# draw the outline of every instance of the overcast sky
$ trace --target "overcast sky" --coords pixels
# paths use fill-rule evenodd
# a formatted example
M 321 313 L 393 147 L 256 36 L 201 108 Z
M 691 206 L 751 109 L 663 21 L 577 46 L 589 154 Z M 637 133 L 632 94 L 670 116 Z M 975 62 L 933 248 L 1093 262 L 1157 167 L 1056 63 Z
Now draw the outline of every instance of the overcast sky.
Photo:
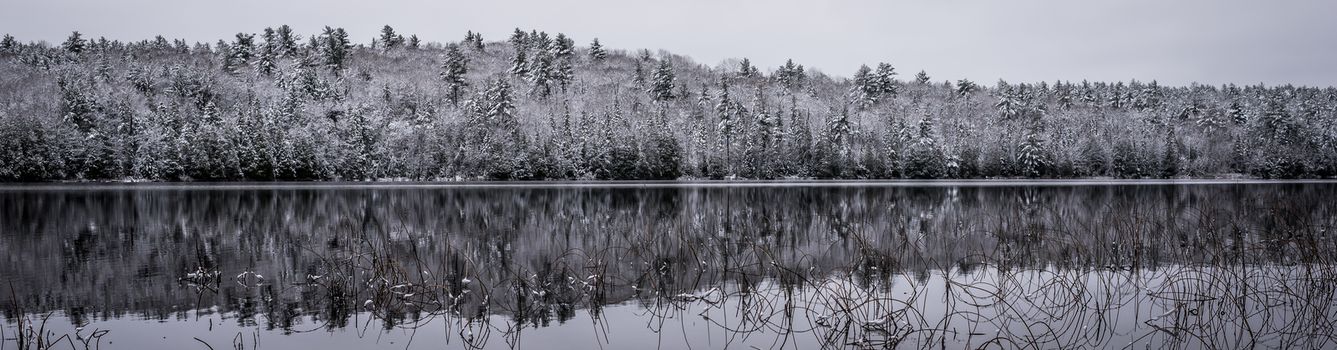
M 385 24 L 428 41 L 458 41 L 467 29 L 482 32 L 487 40 L 503 40 L 514 27 L 566 33 L 584 47 L 593 36 L 612 49 L 665 49 L 713 66 L 726 59 L 746 57 L 768 70 L 789 59 L 832 75 L 849 76 L 862 64 L 892 63 L 905 77 L 924 69 L 936 80 L 967 78 L 989 84 L 1000 78 L 1011 81 L 1096 80 L 1158 80 L 1165 84 L 1210 83 L 1290 83 L 1315 86 L 1337 86 L 1337 0 L 1069 0 L 889 1 L 855 0 L 799 1 L 684 0 L 666 1 L 603 0 L 574 2 L 481 0 L 457 3 L 447 1 L 251 0 L 229 1 L 73 0 L 1 0 L 0 30 L 24 41 L 62 41 L 72 30 L 113 39 L 140 40 L 158 35 L 212 42 L 242 32 L 255 33 L 266 27 L 287 23 L 306 36 L 327 25 L 346 28 L 358 41 L 369 42 Z

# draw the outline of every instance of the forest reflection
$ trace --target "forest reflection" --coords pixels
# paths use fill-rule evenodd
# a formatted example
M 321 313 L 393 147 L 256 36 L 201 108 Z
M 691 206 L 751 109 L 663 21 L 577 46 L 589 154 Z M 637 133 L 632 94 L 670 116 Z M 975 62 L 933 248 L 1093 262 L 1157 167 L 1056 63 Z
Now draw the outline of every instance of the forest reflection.
M 468 327 L 489 328 L 511 345 L 509 329 L 557 326 L 584 312 L 595 318 L 610 305 L 637 305 L 647 318 L 688 316 L 712 321 L 712 309 L 732 316 L 717 325 L 728 332 L 757 332 L 788 337 L 798 333 L 822 346 L 880 346 L 915 344 L 1109 346 L 1114 335 L 1201 347 L 1227 347 L 1263 344 L 1310 347 L 1334 346 L 1337 241 L 1333 241 L 1337 184 L 1277 184 L 930 187 L 414 188 L 368 187 L 222 189 L 193 187 L 157 189 L 106 188 L 36 191 L 0 191 L 0 276 L 12 294 L 2 305 L 7 323 L 50 311 L 62 312 L 73 325 L 128 316 L 169 321 L 215 313 L 229 315 L 238 325 L 282 332 L 357 327 L 357 315 L 372 315 L 385 330 L 438 320 L 454 326 L 464 344 L 496 347 Z M 1139 312 L 1138 322 L 1120 320 L 1125 312 Z

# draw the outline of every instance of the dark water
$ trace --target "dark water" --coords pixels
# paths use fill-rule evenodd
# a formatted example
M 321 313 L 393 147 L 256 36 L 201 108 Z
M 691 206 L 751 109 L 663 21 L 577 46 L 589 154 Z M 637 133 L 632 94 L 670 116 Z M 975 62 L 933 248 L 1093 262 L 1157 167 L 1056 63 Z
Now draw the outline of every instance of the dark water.
M 976 348 L 1169 348 L 1335 348 L 1337 328 L 1337 183 L 1113 184 L 842 184 L 838 186 L 480 186 L 88 186 L 0 188 L 0 295 L 5 349 L 58 341 L 56 348 L 499 348 Z

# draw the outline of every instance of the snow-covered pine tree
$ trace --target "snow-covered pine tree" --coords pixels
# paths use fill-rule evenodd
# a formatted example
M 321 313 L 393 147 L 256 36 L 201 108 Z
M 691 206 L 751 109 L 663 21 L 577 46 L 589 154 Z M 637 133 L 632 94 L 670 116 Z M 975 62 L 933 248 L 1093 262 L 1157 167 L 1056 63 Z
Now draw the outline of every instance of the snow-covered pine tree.
M 513 57 L 511 61 L 511 67 L 509 72 L 514 75 L 523 77 L 528 75 L 529 71 L 529 64 L 526 56 L 526 52 L 523 47 L 517 46 Z
M 552 44 L 552 40 L 549 35 L 545 32 L 532 31 L 528 37 L 529 40 L 527 44 L 528 49 L 532 51 L 546 51 L 550 49 Z
M 887 63 L 880 63 L 874 74 L 874 84 L 877 95 L 879 99 L 884 96 L 894 96 L 898 91 L 894 77 L 896 74 L 894 67 Z
M 280 57 L 288 57 L 295 56 L 297 53 L 299 48 L 297 43 L 300 38 L 296 36 L 290 26 L 285 24 L 278 27 L 275 31 L 277 43 L 276 48 Z
M 785 64 L 778 69 L 774 78 L 780 85 L 787 89 L 792 91 L 801 87 L 805 75 L 803 66 L 795 64 L 792 59 L 788 59 Z
M 879 85 L 877 78 L 872 71 L 867 65 L 861 65 L 852 78 L 852 85 L 849 92 L 849 98 L 861 109 L 869 108 L 877 102 L 881 87 Z
M 1243 106 L 1237 101 L 1232 101 L 1228 108 L 1226 112 L 1229 116 L 1231 121 L 1237 125 L 1243 125 L 1247 124 L 1248 120 L 1247 115 L 1244 111 Z
M 602 61 L 607 57 L 607 53 L 601 44 L 598 38 L 594 38 L 590 45 L 589 54 L 592 59 L 596 62 Z
M 257 72 L 263 75 L 272 75 L 276 67 L 276 62 L 278 55 L 278 45 L 275 41 L 275 36 L 274 31 L 270 28 L 266 28 L 264 34 L 265 41 L 259 50 L 256 67 Z
M 916 83 L 921 84 L 921 85 L 928 84 L 930 80 L 930 76 L 923 70 L 922 70 L 916 74 Z
M 390 50 L 399 47 L 402 42 L 402 36 L 399 36 L 391 26 L 386 25 L 381 29 L 379 41 L 383 49 Z
M 653 74 L 651 87 L 648 91 L 652 98 L 658 101 L 664 101 L 673 99 L 676 97 L 673 91 L 675 80 L 675 76 L 671 65 L 667 59 L 661 61 L 660 64 Z
M 557 35 L 550 45 L 550 51 L 555 60 L 567 60 L 574 56 L 574 41 L 562 33 L 558 33 Z
M 758 76 L 759 72 L 757 68 L 753 66 L 748 58 L 743 58 L 740 62 L 739 66 L 739 70 L 736 74 L 740 77 L 746 78 L 750 78 Z
M 527 75 L 525 76 L 531 84 L 531 93 L 535 93 L 541 97 L 548 97 L 551 93 L 551 82 L 553 74 L 553 56 L 546 50 L 537 50 L 536 55 L 529 61 L 530 65 L 527 69 Z
M 715 108 L 716 115 L 718 120 L 718 130 L 722 147 L 726 152 L 725 162 L 731 162 L 732 141 L 737 131 L 736 121 L 734 117 L 734 102 L 730 99 L 727 81 L 725 77 L 721 77 L 719 84 L 719 94 Z M 732 163 L 725 163 L 729 166 L 732 167 Z
M 529 39 L 527 33 L 516 27 L 508 40 L 508 41 L 516 51 L 523 51 L 528 45 Z
M 85 49 L 87 42 L 78 31 L 74 31 L 61 46 L 65 51 L 76 54 L 82 53 Z
M 447 51 L 444 56 L 440 76 L 445 83 L 448 94 L 448 98 L 452 104 L 457 106 L 461 98 L 463 90 L 469 85 L 465 76 L 468 71 L 468 58 L 461 53 L 457 45 L 452 44 L 447 47 Z
M 1049 158 L 1044 148 L 1044 140 L 1039 137 L 1037 128 L 1030 128 L 1027 133 L 1021 145 L 1019 146 L 1017 159 L 1023 175 L 1029 177 L 1033 178 L 1042 176 L 1049 163 Z
M 849 112 L 847 107 L 842 107 L 838 112 L 834 114 L 828 122 L 825 130 L 827 139 L 843 160 L 850 155 L 849 138 L 853 131 L 851 122 L 849 118 Z
M 0 53 L 16 53 L 18 46 L 17 40 L 13 36 L 9 34 L 5 34 L 1 40 L 0 38 Z
M 236 33 L 235 40 L 231 46 L 231 52 L 233 57 L 237 64 L 243 66 L 248 65 L 250 61 L 253 57 L 255 52 L 254 34 Z
M 970 95 L 979 90 L 979 86 L 973 82 L 967 79 L 961 79 L 957 81 L 955 93 L 956 95 L 967 99 Z
M 333 71 L 337 72 L 343 70 L 345 66 L 351 44 L 349 41 L 347 32 L 342 28 L 333 28 L 326 26 L 322 37 L 321 52 L 325 65 Z
M 485 49 L 483 39 L 481 33 L 476 33 L 469 30 L 466 34 L 464 41 L 464 45 L 472 49 L 477 52 L 481 52 Z
M 410 50 L 415 50 L 419 49 L 421 44 L 420 40 L 416 34 L 412 34 L 408 39 L 406 44 L 406 48 Z
M 493 126 L 502 128 L 504 130 L 515 131 L 518 126 L 518 122 L 515 117 L 514 113 L 515 109 L 515 101 L 511 91 L 511 87 L 505 78 L 497 78 L 485 93 L 485 120 Z

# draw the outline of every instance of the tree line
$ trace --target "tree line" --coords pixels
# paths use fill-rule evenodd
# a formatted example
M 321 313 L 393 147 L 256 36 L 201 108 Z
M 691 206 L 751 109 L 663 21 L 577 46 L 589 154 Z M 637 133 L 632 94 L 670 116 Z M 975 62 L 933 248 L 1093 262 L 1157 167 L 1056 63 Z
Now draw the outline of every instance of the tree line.
M 582 47 L 566 34 L 517 29 L 502 41 L 489 41 L 471 30 L 459 42 L 429 43 L 386 26 L 368 43 L 356 43 L 344 29 L 328 27 L 305 37 L 286 25 L 205 44 L 160 36 L 135 42 L 86 38 L 76 31 L 60 44 L 21 41 L 7 34 L 0 41 L 0 181 L 100 180 L 247 180 L 490 179 L 494 180 L 748 178 L 878 179 L 883 178 L 1159 178 L 1245 176 L 1263 178 L 1323 178 L 1337 176 L 1337 88 L 1249 85 L 1162 86 L 1156 82 L 1057 82 L 979 84 L 966 79 L 936 81 L 923 70 L 906 79 L 889 63 L 860 66 L 849 78 L 833 77 L 793 61 L 765 70 L 744 59 L 708 66 L 668 52 L 610 50 L 595 38 Z

